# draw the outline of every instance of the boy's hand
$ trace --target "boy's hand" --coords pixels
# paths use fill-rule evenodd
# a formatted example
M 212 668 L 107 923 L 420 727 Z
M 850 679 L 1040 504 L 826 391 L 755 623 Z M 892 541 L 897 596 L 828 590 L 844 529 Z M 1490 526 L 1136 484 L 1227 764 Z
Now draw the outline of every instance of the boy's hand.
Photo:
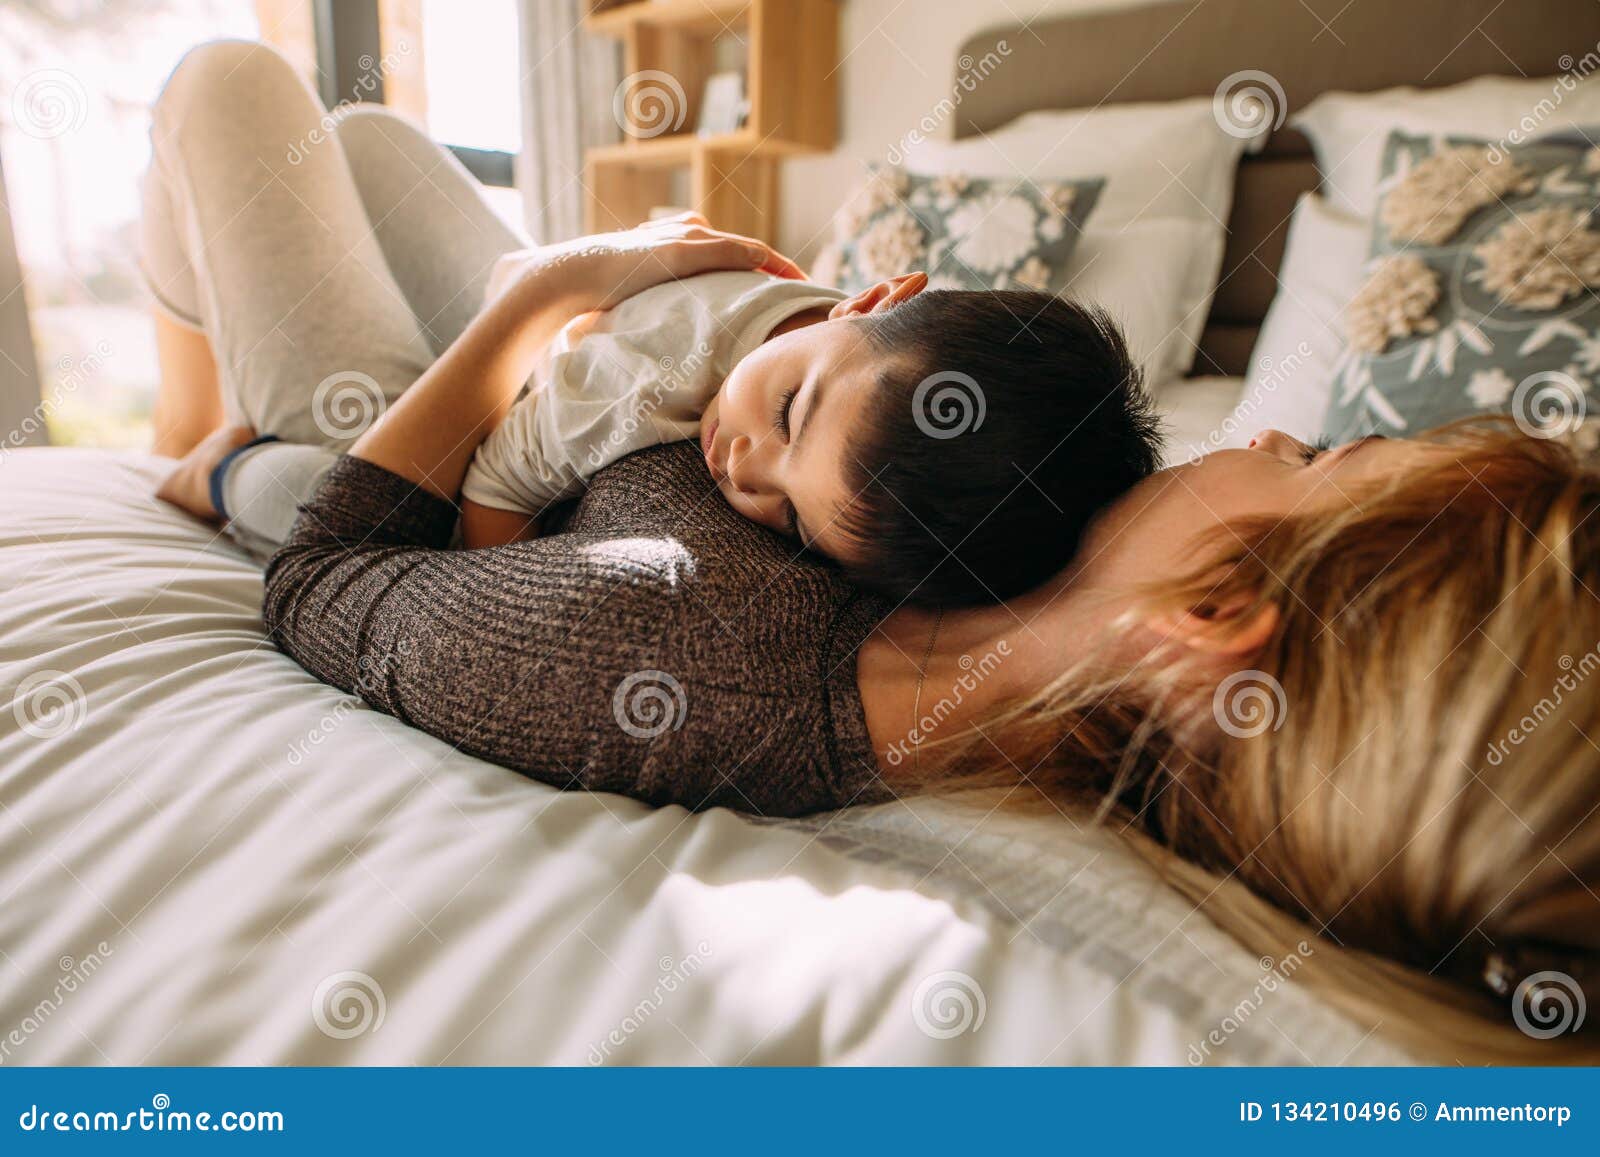
M 755 270 L 786 278 L 803 279 L 804 273 L 794 262 L 758 240 L 710 228 L 703 217 L 692 213 L 648 223 L 631 230 L 582 237 L 563 243 L 510 253 L 498 260 L 490 276 L 489 300 L 536 276 L 558 287 L 575 313 L 610 308 L 648 288 L 670 281 L 722 270 Z

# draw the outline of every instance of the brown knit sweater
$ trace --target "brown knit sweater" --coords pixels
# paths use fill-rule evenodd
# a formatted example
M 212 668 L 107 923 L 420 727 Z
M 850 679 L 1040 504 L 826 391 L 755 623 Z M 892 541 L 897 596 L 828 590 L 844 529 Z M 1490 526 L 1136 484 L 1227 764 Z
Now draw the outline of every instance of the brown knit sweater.
M 267 567 L 263 618 L 278 645 L 316 676 L 466 751 L 554 785 L 624 793 L 657 804 L 731 808 L 764 815 L 804 814 L 882 797 L 855 678 L 855 652 L 884 609 L 788 543 L 739 517 L 719 498 L 694 447 L 679 443 L 635 454 L 602 471 L 557 530 L 535 541 L 476 551 L 447 550 L 457 513 L 454 506 L 363 460 L 343 457 L 304 508 L 288 541 Z

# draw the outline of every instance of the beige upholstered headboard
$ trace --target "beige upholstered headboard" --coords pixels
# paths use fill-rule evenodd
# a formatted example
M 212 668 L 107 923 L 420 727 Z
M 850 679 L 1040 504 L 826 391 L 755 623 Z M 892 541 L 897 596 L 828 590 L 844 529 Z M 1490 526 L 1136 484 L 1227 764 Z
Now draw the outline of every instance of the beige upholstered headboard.
M 966 94 L 956 112 L 957 138 L 995 129 L 1027 111 L 1212 96 L 1223 79 L 1246 69 L 1269 73 L 1282 87 L 1290 114 L 1326 90 L 1370 91 L 1400 85 L 1437 88 L 1481 75 L 1552 76 L 1595 53 L 1600 42 L 1600 4 L 1595 0 L 1190 0 L 1050 18 L 984 31 L 962 44 L 959 55 L 979 60 L 1006 40 L 1005 64 Z M 1317 187 L 1319 177 L 1306 138 L 1286 126 L 1270 136 L 1263 151 L 1241 162 L 1221 277 L 1194 370 L 1195 374 L 1245 374 L 1257 331 L 1273 296 L 1290 213 L 1299 193 Z

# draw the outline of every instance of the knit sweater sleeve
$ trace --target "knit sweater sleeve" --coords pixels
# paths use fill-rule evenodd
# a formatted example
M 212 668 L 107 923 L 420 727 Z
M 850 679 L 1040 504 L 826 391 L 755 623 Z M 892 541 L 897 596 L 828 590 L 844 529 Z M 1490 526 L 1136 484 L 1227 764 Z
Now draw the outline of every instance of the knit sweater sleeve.
M 456 507 L 369 462 L 346 456 L 333 467 L 267 569 L 263 615 L 274 642 L 315 676 L 473 755 L 488 759 L 557 786 L 619 792 L 652 802 L 697 808 L 724 805 L 765 815 L 799 815 L 872 797 L 877 782 L 854 680 L 853 650 L 870 626 L 870 617 L 825 576 L 752 567 L 748 523 L 720 525 L 713 539 L 695 526 L 668 528 L 650 511 L 661 505 L 683 519 L 672 492 L 639 506 L 660 473 L 636 467 L 608 497 L 592 490 L 570 530 L 533 541 L 476 551 L 448 550 Z M 737 621 L 759 594 L 764 610 L 741 632 Z M 710 547 L 724 542 L 731 558 Z

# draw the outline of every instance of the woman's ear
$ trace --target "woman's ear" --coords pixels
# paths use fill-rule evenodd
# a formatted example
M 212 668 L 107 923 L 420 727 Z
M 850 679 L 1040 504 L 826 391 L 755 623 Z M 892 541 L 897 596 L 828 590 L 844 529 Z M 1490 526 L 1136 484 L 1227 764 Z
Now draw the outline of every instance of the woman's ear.
M 830 319 L 868 314 L 891 308 L 921 292 L 928 284 L 927 274 L 919 271 L 882 281 L 836 304 L 829 313 Z
M 1245 658 L 1258 652 L 1270 641 L 1280 622 L 1280 609 L 1271 602 L 1252 607 L 1247 601 L 1223 605 L 1202 604 L 1185 612 L 1166 612 L 1153 615 L 1146 621 L 1149 628 L 1169 640 L 1201 653 L 1226 657 Z

